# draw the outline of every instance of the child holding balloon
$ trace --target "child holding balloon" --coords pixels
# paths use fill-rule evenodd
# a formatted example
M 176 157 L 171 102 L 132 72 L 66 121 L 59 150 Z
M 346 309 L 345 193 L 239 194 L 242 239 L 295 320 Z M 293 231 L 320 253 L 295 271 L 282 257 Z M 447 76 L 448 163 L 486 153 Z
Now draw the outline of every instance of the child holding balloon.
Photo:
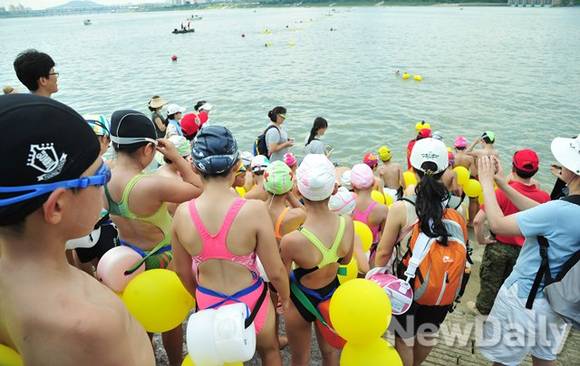
M 297 171 L 297 182 L 299 191 L 303 197 L 307 214 L 306 220 L 300 229 L 284 236 L 281 243 L 281 255 L 291 280 L 291 296 L 292 302 L 285 316 L 287 333 L 292 356 L 292 365 L 309 365 L 312 322 L 320 318 L 326 312 L 323 308 L 339 285 L 337 273 L 340 264 L 348 264 L 352 257 L 354 237 L 353 225 L 351 219 L 337 214 L 330 211 L 328 205 L 329 198 L 336 188 L 335 168 L 325 155 L 311 154 L 306 156 Z M 322 335 L 322 329 L 317 328 L 316 333 L 324 365 L 338 365 L 338 351 L 332 347 Z

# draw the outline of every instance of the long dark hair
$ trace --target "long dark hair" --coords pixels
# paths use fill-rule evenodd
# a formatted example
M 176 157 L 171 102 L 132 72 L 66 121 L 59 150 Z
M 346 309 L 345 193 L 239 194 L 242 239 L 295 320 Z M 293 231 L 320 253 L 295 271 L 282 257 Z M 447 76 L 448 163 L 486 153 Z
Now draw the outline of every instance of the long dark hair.
M 442 220 L 444 209 L 442 203 L 449 197 L 449 193 L 441 181 L 443 172 L 436 174 L 426 174 L 417 170 L 420 180 L 415 189 L 416 197 L 415 209 L 420 225 L 421 232 L 432 238 L 438 237 L 442 237 L 441 244 L 447 245 L 449 235 Z M 437 167 L 435 163 L 431 162 L 426 162 L 420 167 L 426 171 L 436 171 Z M 432 219 L 432 225 L 429 224 Z
M 319 130 L 328 127 L 328 123 L 327 120 L 321 117 L 317 117 L 314 121 L 313 126 L 311 129 L 309 137 L 305 145 L 311 144 L 309 143 L 313 140 L 314 140 Z
M 268 116 L 271 121 L 275 123 L 276 123 L 277 119 L 277 116 L 280 114 L 286 114 L 287 111 L 285 107 L 281 106 L 277 106 L 270 111 L 268 112 Z

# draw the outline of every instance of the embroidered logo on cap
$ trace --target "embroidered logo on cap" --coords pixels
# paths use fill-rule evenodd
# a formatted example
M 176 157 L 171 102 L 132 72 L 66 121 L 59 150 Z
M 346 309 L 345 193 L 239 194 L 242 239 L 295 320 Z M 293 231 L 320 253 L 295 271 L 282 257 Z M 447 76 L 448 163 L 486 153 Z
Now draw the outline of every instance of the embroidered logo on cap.
M 33 144 L 30 146 L 30 150 L 28 158 L 27 165 L 34 168 L 42 173 L 44 173 L 36 177 L 38 181 L 46 181 L 60 174 L 66 162 L 67 154 L 62 154 L 59 159 L 53 143 L 47 143 L 43 144 Z

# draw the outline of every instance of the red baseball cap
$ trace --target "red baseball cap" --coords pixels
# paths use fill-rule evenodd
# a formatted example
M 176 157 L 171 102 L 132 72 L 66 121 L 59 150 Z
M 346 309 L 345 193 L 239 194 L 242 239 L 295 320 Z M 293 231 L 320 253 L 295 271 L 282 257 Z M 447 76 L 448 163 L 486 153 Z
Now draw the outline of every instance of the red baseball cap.
M 513 157 L 513 166 L 522 171 L 530 173 L 538 170 L 539 166 L 539 158 L 536 152 L 530 149 L 525 149 L 516 151 Z
M 195 136 L 202 124 L 199 119 L 197 115 L 193 113 L 188 113 L 183 116 L 180 122 L 182 131 L 184 135 L 188 137 Z

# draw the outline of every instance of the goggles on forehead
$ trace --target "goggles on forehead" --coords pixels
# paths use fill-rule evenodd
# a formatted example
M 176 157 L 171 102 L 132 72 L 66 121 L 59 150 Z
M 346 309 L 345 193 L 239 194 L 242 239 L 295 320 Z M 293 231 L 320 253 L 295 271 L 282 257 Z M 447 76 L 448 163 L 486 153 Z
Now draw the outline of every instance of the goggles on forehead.
M 7 187 L 0 187 L 0 194 L 12 193 L 21 194 L 17 196 L 8 198 L 0 198 L 0 207 L 8 206 L 34 198 L 51 192 L 59 188 L 70 189 L 83 189 L 92 186 L 103 186 L 110 181 L 111 176 L 111 172 L 108 166 L 103 162 L 94 175 L 81 177 L 77 179 L 68 180 L 57 182 L 42 184 Z

